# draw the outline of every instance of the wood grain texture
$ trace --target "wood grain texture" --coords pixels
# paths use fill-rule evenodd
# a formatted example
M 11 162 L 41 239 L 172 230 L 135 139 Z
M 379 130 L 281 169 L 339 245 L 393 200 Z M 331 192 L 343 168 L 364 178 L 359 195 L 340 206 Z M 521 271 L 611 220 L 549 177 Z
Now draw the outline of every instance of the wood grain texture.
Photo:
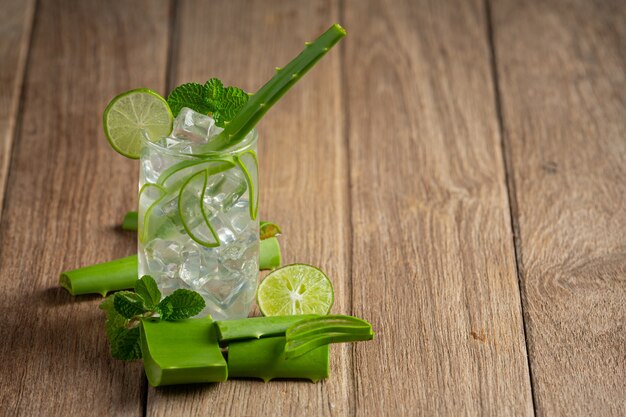
M 42 0 L 37 10 L 24 97 L 24 112 L 14 149 L 0 232 L 0 316 L 0 363 L 0 413 L 5 415 L 34 416 L 141 415 L 144 378 L 140 362 L 127 364 L 110 359 L 104 331 L 103 314 L 98 309 L 100 297 L 72 298 L 58 286 L 59 271 L 123 256 L 135 250 L 135 235 L 120 232 L 116 226 L 135 198 L 137 164 L 113 152 L 102 134 L 101 114 L 108 101 L 119 92 L 142 85 L 163 90 L 166 70 L 168 3 L 161 1 L 66 1 Z
M 0 153 L 0 218 L 1 220 L 6 180 L 8 175 L 12 146 L 15 134 L 15 127 L 18 116 L 19 101 L 32 24 L 32 20 L 34 9 L 34 0 L 0 0 L 0 15 L 2 16 L 0 24 Z
M 317 265 L 327 272 L 334 284 L 336 297 L 333 312 L 349 313 L 348 236 L 346 146 L 342 134 L 344 121 L 341 108 L 340 53 L 334 49 L 268 112 L 259 125 L 260 186 L 260 216 L 279 223 L 285 233 L 280 239 L 285 263 L 302 262 Z M 191 81 L 203 82 L 212 77 L 219 77 L 227 85 L 237 85 L 248 91 L 256 91 L 273 75 L 275 66 L 283 66 L 303 49 L 305 41 L 312 40 L 338 19 L 338 4 L 334 1 L 256 2 L 223 0 L 211 2 L 195 1 L 179 2 L 177 33 L 173 61 L 173 85 Z M 347 415 L 352 408 L 351 359 L 346 345 L 332 347 L 331 378 L 321 383 L 273 381 L 266 384 L 257 380 L 236 380 L 213 386 L 176 388 L 149 390 L 147 415 L 186 415 L 275 416 L 308 415 L 312 416 Z
M 346 44 L 345 75 L 348 91 L 349 154 L 351 163 L 353 244 L 353 312 L 371 321 L 378 335 L 374 342 L 355 345 L 356 415 L 533 415 L 509 211 L 490 65 L 485 10 L 481 1 L 370 1 L 346 1 L 345 25 L 352 37 Z
M 626 234 L 626 48 L 626 4 L 622 1 L 499 1 L 492 4 L 497 63 L 501 88 L 505 135 L 515 187 L 531 368 L 538 415 L 581 416 L 626 416 Z

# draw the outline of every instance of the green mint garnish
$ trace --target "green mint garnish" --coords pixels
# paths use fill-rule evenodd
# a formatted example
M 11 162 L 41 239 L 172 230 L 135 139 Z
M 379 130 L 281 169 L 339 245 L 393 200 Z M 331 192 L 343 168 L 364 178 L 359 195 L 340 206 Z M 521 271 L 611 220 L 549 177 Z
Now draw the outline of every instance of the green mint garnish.
M 158 306 L 158 310 L 162 319 L 167 321 L 182 320 L 196 315 L 205 307 L 205 303 L 202 297 L 196 292 L 185 289 L 178 289 L 161 301 Z
M 199 113 L 210 115 L 214 118 L 217 126 L 223 127 L 239 113 L 248 100 L 248 94 L 242 90 L 236 87 L 224 87 L 222 82 L 216 78 L 212 78 L 203 85 L 196 83 L 188 83 L 180 85 L 173 90 L 168 97 L 167 101 L 174 116 L 177 116 L 180 111 L 183 107 L 187 107 Z
M 142 318 L 151 317 L 158 314 L 162 320 L 171 321 L 187 319 L 196 315 L 205 307 L 205 303 L 199 293 L 185 289 L 176 290 L 170 295 L 161 300 L 161 294 L 154 279 L 147 275 L 136 281 L 135 288 L 136 292 L 126 291 L 120 291 L 108 297 L 100 304 L 100 308 L 106 312 L 107 316 L 105 325 L 111 353 L 114 358 L 122 360 L 133 360 L 141 358 L 139 325 Z

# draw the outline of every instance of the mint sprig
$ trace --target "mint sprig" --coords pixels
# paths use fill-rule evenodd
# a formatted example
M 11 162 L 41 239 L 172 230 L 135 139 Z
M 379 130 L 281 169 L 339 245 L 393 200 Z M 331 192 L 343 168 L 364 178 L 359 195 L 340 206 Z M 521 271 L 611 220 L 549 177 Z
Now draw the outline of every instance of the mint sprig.
M 223 83 L 218 78 L 212 78 L 203 85 L 196 83 L 189 83 L 183 84 L 175 88 L 166 99 L 174 116 L 177 116 L 180 111 L 183 107 L 187 107 L 199 113 L 210 115 L 214 118 L 217 126 L 223 127 L 234 118 L 248 101 L 248 94 L 244 91 L 236 87 L 224 87 Z
M 100 304 L 100 308 L 106 312 L 107 316 L 105 326 L 112 356 L 117 359 L 124 360 L 133 360 L 141 358 L 139 326 L 141 319 L 158 315 L 162 320 L 171 321 L 187 319 L 200 313 L 206 304 L 199 293 L 185 289 L 179 289 L 161 300 L 161 294 L 156 283 L 152 277 L 145 275 L 135 283 L 135 292 L 127 291 L 120 291 L 108 297 Z

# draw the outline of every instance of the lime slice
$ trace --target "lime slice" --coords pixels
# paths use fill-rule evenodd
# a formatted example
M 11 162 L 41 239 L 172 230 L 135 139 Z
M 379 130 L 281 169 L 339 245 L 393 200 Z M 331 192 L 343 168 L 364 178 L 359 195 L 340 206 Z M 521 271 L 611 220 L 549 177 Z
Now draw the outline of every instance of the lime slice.
M 263 315 L 268 316 L 310 314 L 317 314 L 324 315 L 328 314 L 334 301 L 334 294 L 332 284 L 326 275 L 320 269 L 304 264 L 293 264 L 285 266 L 270 273 L 260 284 L 257 291 L 257 304 Z
M 131 159 L 138 159 L 142 148 L 142 141 L 144 134 L 150 140 L 157 140 L 170 134 L 172 130 L 173 116 L 165 99 L 155 92 L 148 89 L 136 89 L 121 94 L 114 98 L 105 109 L 103 117 L 103 125 L 105 134 L 112 147 L 119 153 Z

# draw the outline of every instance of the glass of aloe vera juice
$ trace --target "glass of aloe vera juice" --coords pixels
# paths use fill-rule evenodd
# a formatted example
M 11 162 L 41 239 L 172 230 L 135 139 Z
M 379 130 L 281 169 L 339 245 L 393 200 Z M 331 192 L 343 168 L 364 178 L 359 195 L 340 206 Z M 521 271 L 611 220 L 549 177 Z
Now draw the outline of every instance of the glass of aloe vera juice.
M 138 227 L 138 258 L 139 276 L 152 275 L 163 293 L 167 295 L 179 288 L 191 289 L 201 294 L 207 304 L 201 315 L 209 314 L 215 319 L 243 318 L 247 316 L 256 291 L 259 262 L 258 183 L 257 132 L 253 129 L 239 142 L 233 146 L 214 151 L 210 150 L 211 141 L 224 130 L 216 126 L 213 118 L 188 108 L 182 108 L 174 120 L 171 134 L 158 140 L 145 140 L 140 159 Z

